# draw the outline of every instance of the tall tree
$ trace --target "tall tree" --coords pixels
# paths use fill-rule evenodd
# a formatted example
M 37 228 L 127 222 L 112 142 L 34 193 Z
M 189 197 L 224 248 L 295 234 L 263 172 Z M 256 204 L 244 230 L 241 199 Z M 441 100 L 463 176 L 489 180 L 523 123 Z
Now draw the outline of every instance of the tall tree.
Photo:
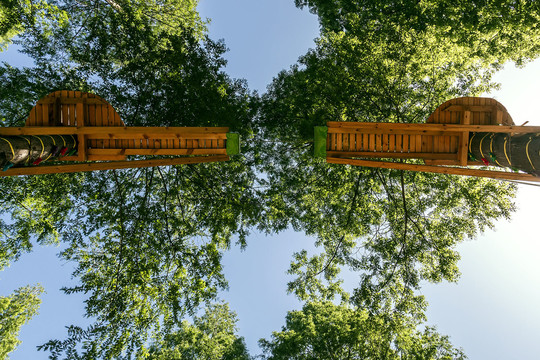
M 264 351 L 266 359 L 301 360 L 330 359 L 350 360 L 357 359 L 466 359 L 463 350 L 452 347 L 448 337 L 440 335 L 431 327 L 425 327 L 424 331 L 417 330 L 418 323 L 398 313 L 374 314 L 364 310 L 342 305 L 335 305 L 330 302 L 309 302 L 301 310 L 288 312 L 285 325 L 280 332 L 274 332 L 270 340 L 261 339 L 260 344 Z
M 521 63 L 538 56 L 540 49 L 540 35 L 539 30 L 540 8 L 535 0 L 518 1 L 514 0 L 496 1 L 477 0 L 467 1 L 447 1 L 429 0 L 425 1 L 403 0 L 379 1 L 359 0 L 294 0 L 299 8 L 308 7 L 310 11 L 318 15 L 323 32 L 381 32 L 396 31 L 435 32 L 442 48 L 453 51 L 457 48 L 468 52 L 471 59 L 501 64 L 509 60 Z
M 36 314 L 41 302 L 38 296 L 43 292 L 42 286 L 27 286 L 16 290 L 12 295 L 5 297 L 0 297 L 0 359 L 8 359 L 8 354 L 14 350 L 21 342 L 18 337 L 21 326 L 28 322 Z
M 186 315 L 193 315 L 201 304 L 213 299 L 219 290 L 226 287 L 220 263 L 221 256 L 234 239 L 244 246 L 249 227 L 254 226 L 260 206 L 253 188 L 255 170 L 250 167 L 249 146 L 247 155 L 223 164 L 205 164 L 149 169 L 2 179 L 3 199 L 10 205 L 2 208 L 6 221 L 7 236 L 16 240 L 9 248 L 18 253 L 31 249 L 34 236 L 39 243 L 62 240 L 67 246 L 61 257 L 75 263 L 74 276 L 80 280 L 77 285 L 64 289 L 65 293 L 81 292 L 87 294 L 86 315 L 95 320 L 88 328 L 70 325 L 66 340 L 52 340 L 40 348 L 49 350 L 54 358 L 127 358 L 146 355 L 149 338 L 159 342 L 167 334 L 177 329 Z M 58 7 L 68 16 L 67 21 L 47 32 L 46 26 L 57 22 L 56 18 L 46 19 L 20 34 L 23 50 L 35 60 L 36 67 L 28 69 L 16 69 L 4 64 L 1 73 L 3 81 L 2 117 L 7 125 L 19 125 L 34 102 L 48 92 L 67 87 L 76 90 L 95 91 L 113 104 L 128 125 L 185 126 L 226 126 L 245 135 L 251 132 L 250 94 L 243 82 L 230 79 L 222 70 L 224 45 L 206 38 L 193 1 L 173 1 L 163 4 L 170 12 L 161 12 L 160 2 L 59 2 Z M 31 227 L 22 219 L 49 225 Z
M 311 257 L 305 252 L 296 253 L 290 272 L 299 276 L 289 288 L 302 298 L 331 298 L 337 293 L 343 293 L 336 276 L 342 266 L 358 271 L 360 279 L 356 295 L 365 300 L 398 278 L 408 288 L 417 288 L 422 280 L 438 281 L 458 279 L 457 261 L 459 257 L 454 248 L 457 243 L 493 225 L 496 219 L 509 216 L 513 208 L 512 199 L 515 189 L 512 185 L 495 181 L 383 170 L 374 170 L 326 164 L 312 158 L 310 142 L 314 125 L 323 125 L 328 121 L 423 122 L 435 108 L 447 99 L 463 95 L 474 95 L 489 89 L 491 72 L 481 64 L 462 57 L 459 51 L 440 50 L 436 33 L 405 31 L 392 33 L 392 39 L 387 32 L 366 31 L 361 38 L 354 32 L 327 33 L 320 39 L 317 47 L 300 59 L 300 65 L 278 75 L 263 98 L 259 122 L 264 134 L 276 140 L 261 162 L 261 170 L 267 173 L 266 213 L 268 229 L 282 229 L 290 225 L 318 238 L 317 244 L 325 250 Z
M 251 359 L 247 351 L 244 339 L 236 334 L 237 330 L 236 326 L 237 318 L 235 313 L 230 310 L 227 304 L 218 303 L 207 306 L 203 315 L 199 317 L 195 317 L 192 325 L 187 321 L 183 321 L 179 329 L 175 332 L 166 336 L 162 342 L 151 347 L 149 359 L 208 360 L 220 359 L 223 360 L 247 360 Z

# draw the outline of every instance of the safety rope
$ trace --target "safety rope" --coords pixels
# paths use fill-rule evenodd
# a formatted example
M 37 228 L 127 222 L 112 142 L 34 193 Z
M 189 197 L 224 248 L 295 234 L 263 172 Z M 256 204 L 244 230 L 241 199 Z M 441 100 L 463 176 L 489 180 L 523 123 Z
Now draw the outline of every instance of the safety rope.
M 532 168 L 534 169 L 532 170 L 536 170 L 536 169 L 533 164 L 529 154 L 529 145 L 532 140 L 532 137 L 529 137 L 529 141 L 527 143 L 526 147 L 526 151 L 527 157 L 530 163 Z
M 4 140 L 5 141 L 9 144 L 12 154 L 13 158 L 12 159 L 16 158 L 15 157 L 15 154 L 14 149 L 10 141 L 2 137 L 0 137 L 0 139 Z

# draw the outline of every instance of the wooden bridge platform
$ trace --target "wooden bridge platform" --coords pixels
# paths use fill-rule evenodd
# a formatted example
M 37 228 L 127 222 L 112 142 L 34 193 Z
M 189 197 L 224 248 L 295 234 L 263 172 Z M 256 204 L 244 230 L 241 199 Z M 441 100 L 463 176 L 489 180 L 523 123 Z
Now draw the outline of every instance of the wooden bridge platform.
M 438 107 L 424 124 L 350 122 L 328 122 L 326 127 L 321 127 L 316 131 L 315 142 L 316 156 L 326 157 L 327 162 L 377 167 L 393 168 L 405 170 L 443 173 L 536 181 L 540 179 L 529 174 L 461 168 L 457 168 L 484 164 L 478 160 L 470 160 L 469 155 L 469 141 L 474 134 L 480 132 L 517 134 L 522 133 L 540 133 L 540 127 L 526 126 L 515 126 L 512 119 L 504 107 L 494 99 L 484 98 L 457 98 L 449 101 Z M 398 163 L 397 159 L 418 159 L 423 161 L 425 165 Z M 385 161 L 374 161 L 374 159 L 385 159 Z
M 38 101 L 31 111 L 24 127 L 8 127 L 0 128 L 0 136 L 47 135 L 71 135 L 77 139 L 77 155 L 55 158 L 56 161 L 76 161 L 81 162 L 92 161 L 93 163 L 70 165 L 62 170 L 84 171 L 99 170 L 116 166 L 128 167 L 129 162 L 134 166 L 142 162 L 126 161 L 129 155 L 154 155 L 191 156 L 184 159 L 169 159 L 171 164 L 230 160 L 229 156 L 239 152 L 239 136 L 230 132 L 228 127 L 131 127 L 125 125 L 116 111 L 108 102 L 96 95 L 78 91 L 56 91 Z M 0 173 L 0 176 L 46 173 L 47 170 L 34 170 L 38 168 L 48 168 L 52 172 L 72 172 L 58 170 L 61 165 L 55 166 L 40 165 L 35 167 L 16 167 Z M 155 159 L 154 164 L 167 165 L 167 159 Z M 153 159 L 143 161 L 146 166 L 151 166 Z M 109 166 L 95 161 L 110 161 Z

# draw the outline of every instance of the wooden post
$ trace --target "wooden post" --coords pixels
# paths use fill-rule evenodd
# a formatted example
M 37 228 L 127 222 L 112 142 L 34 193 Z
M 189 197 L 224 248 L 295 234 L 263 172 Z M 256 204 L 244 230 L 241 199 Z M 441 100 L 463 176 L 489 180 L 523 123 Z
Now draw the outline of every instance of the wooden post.
M 391 169 L 411 171 L 437 173 L 453 175 L 460 175 L 480 177 L 494 178 L 512 180 L 520 180 L 525 181 L 540 182 L 540 178 L 529 174 L 484 170 L 473 169 L 453 167 L 435 166 L 412 164 L 379 161 L 355 159 L 327 158 L 328 163 L 370 167 Z

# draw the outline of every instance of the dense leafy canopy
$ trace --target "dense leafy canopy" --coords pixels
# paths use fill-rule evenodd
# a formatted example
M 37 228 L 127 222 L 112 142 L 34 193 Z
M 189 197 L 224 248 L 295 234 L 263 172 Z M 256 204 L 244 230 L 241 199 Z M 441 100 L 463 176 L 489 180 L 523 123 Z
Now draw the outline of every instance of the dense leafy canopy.
M 374 1 L 364 0 L 294 0 L 298 7 L 306 7 L 318 15 L 323 33 L 344 31 L 349 33 L 370 32 L 390 32 L 413 31 L 418 32 L 435 31 L 440 47 L 445 49 L 459 47 L 469 52 L 474 59 L 480 59 L 484 61 L 502 63 L 511 60 L 521 63 L 537 56 L 540 50 L 540 35 L 539 30 L 540 8 L 535 0 L 510 0 L 500 1 L 473 0 L 455 1 L 425 0 L 419 1 L 407 0 Z
M 346 297 L 337 276 L 342 266 L 359 273 L 359 284 L 352 299 L 357 303 L 377 307 L 380 290 L 394 283 L 407 289 L 417 289 L 422 281 L 456 280 L 459 273 L 456 266 L 459 256 L 453 249 L 458 242 L 475 236 L 486 228 L 493 226 L 493 219 L 508 217 L 513 208 L 510 200 L 515 190 L 513 186 L 496 181 L 327 165 L 312 157 L 309 143 L 313 127 L 330 121 L 422 122 L 445 100 L 453 97 L 478 94 L 491 88 L 490 77 L 495 68 L 489 64 L 463 56 L 466 50 L 460 46 L 440 48 L 442 39 L 435 26 L 419 29 L 403 27 L 398 30 L 366 28 L 362 22 L 350 20 L 348 31 L 327 32 L 319 39 L 318 46 L 300 59 L 300 65 L 278 75 L 263 98 L 259 122 L 265 133 L 281 140 L 265 153 L 260 169 L 269 174 L 266 209 L 269 229 L 280 229 L 292 225 L 295 229 L 317 237 L 323 252 L 310 257 L 306 252 L 297 253 L 289 271 L 299 277 L 288 287 L 302 299 L 315 298 L 331 299 L 338 293 Z
M 5 297 L 0 297 L 0 359 L 7 359 L 10 352 L 13 351 L 20 342 L 18 336 L 21 326 L 28 322 L 37 312 L 41 301 L 38 296 L 44 290 L 39 286 L 27 286 L 16 290 L 12 295 Z
M 289 312 L 286 317 L 286 323 L 281 332 L 274 332 L 271 341 L 261 339 L 260 343 L 268 359 L 286 359 L 305 360 L 328 359 L 444 359 L 465 359 L 462 349 L 455 349 L 450 343 L 448 338 L 440 335 L 432 328 L 426 327 L 423 332 L 417 330 L 416 323 L 398 313 L 388 314 L 372 314 L 365 310 L 335 305 L 329 302 L 310 302 L 305 305 L 302 310 Z
M 243 338 L 236 335 L 236 314 L 230 310 L 227 304 L 214 304 L 208 306 L 202 316 L 194 318 L 193 325 L 186 321 L 182 322 L 179 329 L 175 332 L 166 336 L 164 341 L 159 344 L 155 344 L 151 347 L 149 359 L 162 360 L 176 359 L 180 360 L 211 360 L 215 359 L 232 360 L 247 360 L 251 359 L 247 351 Z
M 63 243 L 62 258 L 73 263 L 78 284 L 63 289 L 67 293 L 85 293 L 86 314 L 94 322 L 87 328 L 69 325 L 66 340 L 51 340 L 42 346 L 54 358 L 170 358 L 207 359 L 249 358 L 242 339 L 235 332 L 235 315 L 223 304 L 208 306 L 204 315 L 195 316 L 203 306 L 214 301 L 227 284 L 222 272 L 221 257 L 235 239 L 244 247 L 253 228 L 272 234 L 290 227 L 316 238 L 320 251 L 313 255 L 304 250 L 294 255 L 289 272 L 295 276 L 288 289 L 307 302 L 302 311 L 289 313 L 284 330 L 261 342 L 266 357 L 278 359 L 343 358 L 460 358 L 464 355 L 433 329 L 416 330 L 425 323 L 426 300 L 416 292 L 424 281 L 456 281 L 459 275 L 455 246 L 512 214 L 515 186 L 490 180 L 329 165 L 311 156 L 312 127 L 330 121 L 423 122 L 438 105 L 453 97 L 479 94 L 493 87 L 491 76 L 506 60 L 526 61 L 538 55 L 538 10 L 534 2 L 510 1 L 497 5 L 482 2 L 299 0 L 297 6 L 307 6 L 319 15 L 322 31 L 316 46 L 289 70 L 279 73 L 262 98 L 250 92 L 243 81 L 231 79 L 223 72 L 225 45 L 208 39 L 194 0 L 145 1 L 109 0 L 65 0 L 40 3 L 40 10 L 1 27 L 0 41 L 20 32 L 17 42 L 36 64 L 30 68 L 0 67 L 0 117 L 3 126 L 20 126 L 34 102 L 49 92 L 60 89 L 94 91 L 114 105 L 127 125 L 178 126 L 228 126 L 249 140 L 239 156 L 226 163 L 0 179 L 0 267 L 4 267 L 37 244 Z M 344 268 L 357 274 L 357 283 L 346 293 L 339 275 Z M 31 9 L 32 3 L 20 2 L 2 5 L 1 12 Z M 339 295 L 343 305 L 329 303 Z M 184 319 L 194 315 L 192 325 Z
M 62 257 L 75 263 L 75 275 L 80 281 L 79 285 L 63 289 L 66 293 L 81 292 L 87 294 L 86 315 L 95 320 L 87 330 L 72 324 L 66 340 L 52 340 L 41 348 L 51 350 L 53 356 L 100 358 L 143 356 L 149 339 L 157 341 L 179 325 L 186 315 L 195 313 L 201 304 L 216 297 L 217 292 L 227 287 L 220 264 L 221 253 L 229 247 L 233 237 L 244 245 L 249 226 L 254 226 L 259 207 L 253 186 L 256 176 L 247 159 L 235 159 L 225 164 L 207 164 L 149 169 L 2 179 L 3 227 L 2 247 L 7 255 L 5 263 L 30 250 L 34 240 L 39 244 L 61 241 L 65 244 Z M 222 72 L 224 45 L 204 38 L 194 1 L 171 2 L 171 18 L 165 21 L 158 5 L 147 2 L 134 3 L 120 11 L 108 2 L 58 3 L 61 16 L 44 18 L 21 34 L 23 50 L 37 62 L 34 68 L 19 69 L 4 65 L 1 70 L 3 80 L 2 117 L 7 125 L 20 125 L 35 101 L 52 90 L 65 88 L 96 91 L 117 107 L 124 121 L 130 125 L 227 126 L 247 136 L 251 131 L 250 95 L 243 82 L 231 80 Z M 59 25 L 49 32 L 51 21 Z M 68 21 L 59 21 L 66 14 Z M 180 26 L 171 28 L 171 21 Z

